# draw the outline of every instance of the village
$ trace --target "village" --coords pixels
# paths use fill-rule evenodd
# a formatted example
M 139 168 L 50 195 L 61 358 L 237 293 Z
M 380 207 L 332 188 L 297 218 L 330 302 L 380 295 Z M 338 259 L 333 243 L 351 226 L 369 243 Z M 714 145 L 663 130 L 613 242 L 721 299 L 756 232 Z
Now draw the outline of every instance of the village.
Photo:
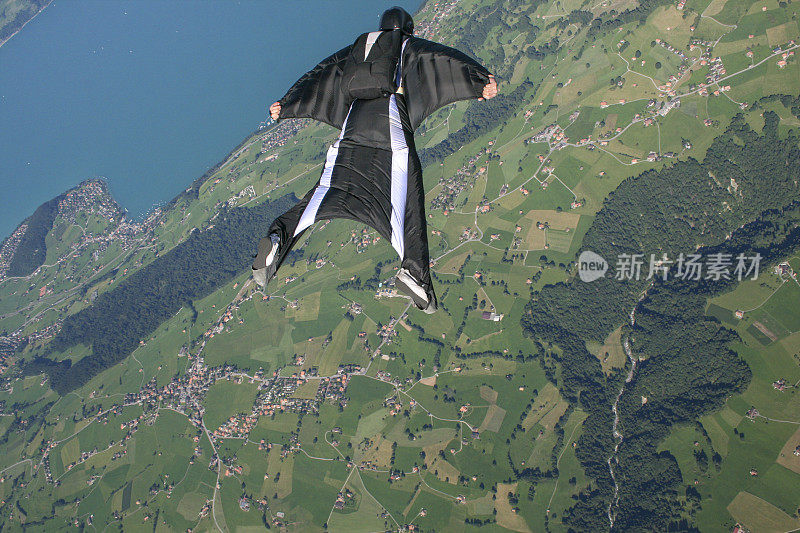
M 478 176 L 486 171 L 485 166 L 480 169 L 476 168 L 477 163 L 485 154 L 479 154 L 472 157 L 450 177 L 444 178 L 440 178 L 439 183 L 442 187 L 438 195 L 431 201 L 430 206 L 431 210 L 441 209 L 445 215 L 456 208 L 455 201 L 461 193 L 467 188 L 473 187 Z
M 139 405 L 143 407 L 143 411 L 138 417 L 120 423 L 120 428 L 126 432 L 119 441 L 110 441 L 107 449 L 120 446 L 111 459 L 113 460 L 126 454 L 125 446 L 142 424 L 152 425 L 158 417 L 160 409 L 167 409 L 185 415 L 198 430 L 207 431 L 215 446 L 223 439 L 233 438 L 246 439 L 261 416 L 270 416 L 279 412 L 289 412 L 301 414 L 317 414 L 322 402 L 329 402 L 343 406 L 347 405 L 345 395 L 350 375 L 363 373 L 363 369 L 358 365 L 342 365 L 334 376 L 318 376 L 316 368 L 293 373 L 290 377 L 281 377 L 278 370 L 266 377 L 260 369 L 251 376 L 229 365 L 211 368 L 205 365 L 202 355 L 191 355 L 183 351 L 181 356 L 189 357 L 190 363 L 185 374 L 175 377 L 167 384 L 159 387 L 155 377 L 142 386 L 139 391 L 125 395 L 123 401 L 104 410 L 89 410 L 75 416 L 75 421 L 88 420 L 106 425 L 110 422 L 109 416 L 122 416 L 124 407 Z M 209 431 L 204 422 L 205 409 L 204 402 L 209 390 L 217 381 L 226 380 L 235 383 L 258 383 L 258 395 L 250 413 L 238 413 L 230 417 L 218 428 Z M 49 464 L 49 453 L 65 441 L 46 441 L 40 449 L 46 478 L 55 485 L 60 482 L 51 475 Z M 315 396 L 311 399 L 294 397 L 298 387 L 313 380 L 319 383 Z M 77 460 L 64 466 L 66 473 L 101 451 L 96 446 L 90 450 L 81 451 Z M 217 463 L 218 458 L 212 457 L 212 467 Z M 271 445 L 261 442 L 264 448 Z M 199 442 L 199 432 L 194 442 Z M 297 450 L 296 442 L 292 449 Z

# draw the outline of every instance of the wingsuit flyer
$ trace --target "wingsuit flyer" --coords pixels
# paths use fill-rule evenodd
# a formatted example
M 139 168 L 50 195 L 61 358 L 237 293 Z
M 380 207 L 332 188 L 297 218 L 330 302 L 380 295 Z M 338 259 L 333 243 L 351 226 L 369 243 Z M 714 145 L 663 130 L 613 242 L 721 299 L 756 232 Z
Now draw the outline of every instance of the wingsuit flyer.
M 315 186 L 295 205 L 276 219 L 258 245 L 258 252 L 252 265 L 254 281 L 263 287 L 268 283 L 306 230 L 317 221 L 338 218 L 351 219 L 369 225 L 391 244 L 402 261 L 394 283 L 397 289 L 412 299 L 416 307 L 430 314 L 437 310 L 437 300 L 431 279 L 424 201 L 425 192 L 420 161 L 414 143 L 414 132 L 430 114 L 443 106 L 460 100 L 493 98 L 497 93 L 497 84 L 493 75 L 475 60 L 456 49 L 414 36 L 414 24 L 411 16 L 399 6 L 385 11 L 380 18 L 379 30 L 362 34 L 353 43 L 325 59 L 299 79 L 282 98 L 270 107 L 272 119 L 309 118 L 329 124 L 341 132 L 328 150 L 322 173 Z

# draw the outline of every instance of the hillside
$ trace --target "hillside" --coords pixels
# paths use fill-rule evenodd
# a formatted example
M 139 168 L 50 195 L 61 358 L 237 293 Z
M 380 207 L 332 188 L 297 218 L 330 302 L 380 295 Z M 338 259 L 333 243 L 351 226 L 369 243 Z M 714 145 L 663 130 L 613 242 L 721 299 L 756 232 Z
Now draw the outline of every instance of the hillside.
M 340 219 L 312 227 L 265 292 L 249 280 L 249 258 L 269 221 L 316 182 L 333 129 L 306 121 L 287 121 L 256 132 L 179 196 L 138 224 L 127 220 L 99 182 L 87 182 L 44 205 L 4 242 L 0 275 L 0 500 L 0 522 L 10 531 L 113 525 L 126 530 L 204 531 L 272 527 L 301 531 L 372 531 L 414 528 L 431 531 L 731 530 L 738 524 L 752 531 L 787 531 L 800 527 L 800 399 L 800 288 L 795 273 L 800 267 L 800 72 L 795 55 L 799 33 L 793 3 L 727 0 L 559 2 L 509 0 L 427 1 L 415 18 L 419 35 L 454 45 L 479 58 L 501 81 L 498 99 L 450 105 L 431 116 L 416 133 L 424 168 L 433 275 L 442 309 L 428 317 L 395 292 L 392 279 L 400 264 L 390 246 L 368 227 Z M 604 278 L 582 282 L 579 254 L 590 251 L 608 263 Z

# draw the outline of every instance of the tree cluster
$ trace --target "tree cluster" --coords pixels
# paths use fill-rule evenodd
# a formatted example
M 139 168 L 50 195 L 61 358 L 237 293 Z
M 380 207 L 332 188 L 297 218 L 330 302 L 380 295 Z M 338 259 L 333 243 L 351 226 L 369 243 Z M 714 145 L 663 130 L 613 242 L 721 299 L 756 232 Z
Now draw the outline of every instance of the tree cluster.
M 194 230 L 186 240 L 121 282 L 118 286 L 98 296 L 93 305 L 65 319 L 63 327 L 48 346 L 48 351 L 29 365 L 27 372 L 47 371 L 55 391 L 64 394 L 81 386 L 94 376 L 125 358 L 153 333 L 160 324 L 171 317 L 183 306 L 190 306 L 192 301 L 203 298 L 248 269 L 256 242 L 274 218 L 297 201 L 292 194 L 274 201 L 251 207 L 226 210 L 221 213 L 212 229 L 204 231 Z M 45 356 L 53 351 L 64 352 L 79 344 L 91 347 L 91 353 L 74 364 L 68 359 L 56 364 Z

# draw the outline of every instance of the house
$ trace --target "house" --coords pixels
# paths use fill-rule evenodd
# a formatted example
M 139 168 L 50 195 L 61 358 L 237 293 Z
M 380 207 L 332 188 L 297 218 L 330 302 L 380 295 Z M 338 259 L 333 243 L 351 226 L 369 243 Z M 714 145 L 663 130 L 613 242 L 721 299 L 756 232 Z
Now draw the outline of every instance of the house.
M 248 499 L 244 496 L 239 499 L 239 505 L 240 509 L 246 512 L 250 510 L 250 504 Z
M 484 311 L 482 314 L 481 318 L 485 320 L 488 320 L 498 322 L 502 320 L 503 316 L 502 314 L 497 314 L 493 312 L 489 311 Z

